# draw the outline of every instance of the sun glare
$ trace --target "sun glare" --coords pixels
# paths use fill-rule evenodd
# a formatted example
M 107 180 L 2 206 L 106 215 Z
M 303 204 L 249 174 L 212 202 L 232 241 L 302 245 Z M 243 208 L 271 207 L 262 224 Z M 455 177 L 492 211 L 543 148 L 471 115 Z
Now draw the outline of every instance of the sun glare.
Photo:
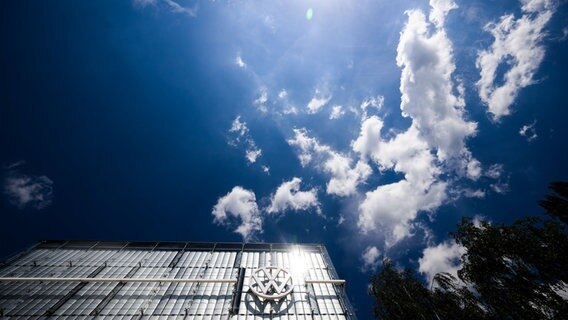
M 307 267 L 306 261 L 304 257 L 304 252 L 298 249 L 293 252 L 291 257 L 290 266 L 291 271 L 294 281 L 295 285 L 299 284 L 303 284 L 306 277 L 308 268 Z

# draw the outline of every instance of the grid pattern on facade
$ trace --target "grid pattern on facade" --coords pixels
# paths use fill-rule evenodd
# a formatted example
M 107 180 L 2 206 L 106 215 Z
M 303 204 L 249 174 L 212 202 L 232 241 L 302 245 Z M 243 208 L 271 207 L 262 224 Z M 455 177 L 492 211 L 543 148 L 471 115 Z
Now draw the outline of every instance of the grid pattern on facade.
M 238 279 L 239 270 L 243 270 L 242 290 L 237 294 L 238 285 L 232 283 L 170 282 L 0 282 L 0 318 L 11 319 L 90 319 L 94 318 L 131 319 L 354 319 L 340 288 L 331 284 L 305 283 L 304 279 L 317 280 L 337 279 L 333 266 L 319 245 L 307 246 L 252 244 L 247 247 L 241 244 L 214 245 L 206 244 L 193 244 L 161 246 L 148 244 L 130 245 L 118 243 L 106 246 L 88 244 L 60 245 L 49 243 L 37 247 L 5 264 L 0 270 L 0 277 L 49 277 L 167 279 Z M 259 298 L 251 292 L 252 274 L 257 268 L 275 266 L 282 267 L 289 271 L 293 280 L 293 291 L 285 297 L 274 302 Z
M 323 280 L 331 279 L 330 271 L 321 252 L 312 252 L 292 249 L 291 251 L 259 252 L 243 252 L 241 267 L 246 268 L 245 277 L 239 315 L 239 319 L 252 319 L 257 316 L 270 312 L 298 319 L 311 319 L 313 314 L 319 315 L 324 319 L 345 319 L 345 308 L 341 304 L 336 289 L 332 284 L 313 284 L 313 291 L 309 293 L 309 286 L 305 283 L 304 279 Z M 251 283 L 251 275 L 254 269 L 268 265 L 282 267 L 292 272 L 294 289 L 291 295 L 275 304 L 267 304 L 254 297 L 249 290 Z

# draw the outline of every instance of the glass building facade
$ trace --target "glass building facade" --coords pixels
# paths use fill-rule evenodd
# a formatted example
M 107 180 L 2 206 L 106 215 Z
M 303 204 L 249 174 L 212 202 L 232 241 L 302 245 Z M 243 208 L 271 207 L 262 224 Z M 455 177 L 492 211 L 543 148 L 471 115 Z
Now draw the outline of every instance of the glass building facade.
M 344 281 L 339 279 L 324 245 L 317 244 L 154 242 L 44 241 L 4 262 L 0 269 L 0 319 L 221 319 L 356 319 L 344 291 Z

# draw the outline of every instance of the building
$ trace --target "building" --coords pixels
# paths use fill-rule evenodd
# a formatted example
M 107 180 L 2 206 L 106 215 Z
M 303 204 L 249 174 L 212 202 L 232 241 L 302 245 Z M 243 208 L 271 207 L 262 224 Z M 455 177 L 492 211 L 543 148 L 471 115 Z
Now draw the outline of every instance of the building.
M 339 279 L 324 245 L 316 244 L 155 242 L 46 241 L 42 242 L 6 261 L 0 268 L 0 319 L 223 319 L 357 319 L 344 292 L 345 281 Z

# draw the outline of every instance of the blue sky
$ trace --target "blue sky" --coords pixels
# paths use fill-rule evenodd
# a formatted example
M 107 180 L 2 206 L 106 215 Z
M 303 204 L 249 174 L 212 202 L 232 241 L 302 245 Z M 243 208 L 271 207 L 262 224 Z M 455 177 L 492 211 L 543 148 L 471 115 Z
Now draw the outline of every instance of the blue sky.
M 348 280 L 348 292 L 362 319 L 371 318 L 371 301 L 366 295 L 367 278 L 384 257 L 415 268 L 428 281 L 436 272 L 456 270 L 461 248 L 447 237 L 462 216 L 507 223 L 525 215 L 542 214 L 535 202 L 546 194 L 549 181 L 568 180 L 566 69 L 568 17 L 565 1 L 541 0 L 503 1 L 206 1 L 138 0 L 130 1 L 2 2 L 0 33 L 4 44 L 0 54 L 2 85 L 0 89 L 0 157 L 2 176 L 0 255 L 5 256 L 40 239 L 70 239 L 307 242 L 322 242 L 327 246 L 341 276 Z

